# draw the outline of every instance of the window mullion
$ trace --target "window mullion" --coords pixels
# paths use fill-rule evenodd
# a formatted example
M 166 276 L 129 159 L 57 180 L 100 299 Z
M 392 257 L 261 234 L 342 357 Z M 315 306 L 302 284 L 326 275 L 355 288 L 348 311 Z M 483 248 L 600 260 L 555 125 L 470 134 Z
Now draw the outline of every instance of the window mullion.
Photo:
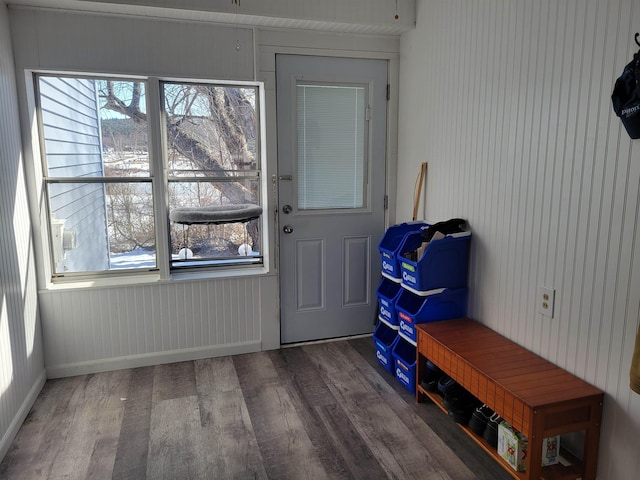
M 168 199 L 165 163 L 164 131 L 162 119 L 163 111 L 161 104 L 160 83 L 159 79 L 155 77 L 148 78 L 147 115 L 149 141 L 150 173 L 153 180 L 154 213 L 156 229 L 156 261 L 162 279 L 168 279 L 170 275 L 170 255 L 168 243 L 169 234 L 168 227 Z

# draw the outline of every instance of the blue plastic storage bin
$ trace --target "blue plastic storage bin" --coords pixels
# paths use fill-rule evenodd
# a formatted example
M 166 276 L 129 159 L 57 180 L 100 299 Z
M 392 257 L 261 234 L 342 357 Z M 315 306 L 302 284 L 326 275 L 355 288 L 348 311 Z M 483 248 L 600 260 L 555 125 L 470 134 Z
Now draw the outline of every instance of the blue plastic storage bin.
M 395 374 L 396 379 L 408 390 L 415 395 L 416 391 L 416 347 L 400 337 L 399 337 L 392 350 L 392 355 L 394 360 Z
M 393 368 L 394 364 L 392 354 L 392 350 L 399 338 L 397 330 L 392 329 L 384 323 L 380 322 L 374 332 L 373 337 L 376 349 L 376 359 L 386 370 L 393 374 L 394 370 Z
M 398 260 L 398 252 L 403 242 L 404 237 L 409 233 L 414 232 L 419 232 L 428 227 L 428 224 L 421 222 L 408 222 L 388 227 L 378 246 L 382 262 L 382 275 L 397 282 L 401 281 L 401 272 Z
M 386 278 L 383 278 L 377 290 L 377 294 L 379 305 L 379 318 L 393 328 L 397 330 L 399 326 L 396 311 L 395 304 L 402 290 L 402 288 L 400 284 Z
M 443 288 L 463 288 L 467 286 L 469 250 L 471 236 L 470 232 L 451 234 L 441 239 L 430 241 L 421 257 L 417 261 L 413 261 L 405 256 L 419 248 L 422 244 L 421 232 L 414 232 L 406 235 L 398 258 L 401 270 L 401 285 L 419 295 L 427 295 L 431 290 Z
M 460 289 L 444 289 L 440 292 L 424 296 L 419 296 L 403 288 L 396 303 L 396 308 L 399 325 L 399 332 L 402 337 L 415 345 L 417 341 L 416 324 L 466 317 L 467 288 Z

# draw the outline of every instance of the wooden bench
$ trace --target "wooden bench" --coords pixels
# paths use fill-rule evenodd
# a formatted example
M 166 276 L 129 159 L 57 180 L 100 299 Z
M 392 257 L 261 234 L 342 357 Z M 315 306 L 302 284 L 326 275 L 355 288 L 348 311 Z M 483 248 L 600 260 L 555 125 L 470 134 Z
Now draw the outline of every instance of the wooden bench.
M 517 472 L 501 458 L 493 447 L 466 427 L 462 427 L 516 479 L 573 479 L 596 480 L 598 448 L 604 395 L 602 391 L 479 323 L 469 319 L 456 319 L 417 325 L 416 399 L 419 403 L 428 397 L 442 408 L 441 397 L 422 388 L 419 381 L 425 376 L 427 358 L 528 438 L 527 467 L 526 472 Z M 560 465 L 541 467 L 543 439 L 551 436 L 584 430 L 584 444 L 583 461 L 570 467 Z

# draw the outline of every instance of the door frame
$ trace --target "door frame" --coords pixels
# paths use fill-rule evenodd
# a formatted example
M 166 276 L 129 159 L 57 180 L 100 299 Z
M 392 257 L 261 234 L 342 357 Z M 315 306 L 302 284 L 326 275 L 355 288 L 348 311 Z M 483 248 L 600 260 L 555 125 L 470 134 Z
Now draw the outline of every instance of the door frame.
M 396 48 L 391 48 L 385 41 L 385 47 L 378 51 L 371 51 L 371 40 L 364 37 L 347 37 L 309 33 L 302 36 L 297 32 L 277 32 L 278 42 L 287 42 L 288 45 L 261 45 L 257 40 L 257 78 L 265 82 L 266 104 L 267 171 L 266 172 L 269 187 L 268 204 L 265 212 L 268 216 L 270 260 L 268 267 L 271 280 L 265 284 L 264 294 L 275 299 L 275 311 L 271 310 L 260 319 L 261 350 L 277 349 L 281 347 L 280 330 L 280 305 L 279 230 L 281 226 L 278 211 L 278 161 L 276 98 L 276 54 L 283 54 L 388 60 L 389 98 L 387 102 L 387 131 L 385 159 L 386 177 L 385 193 L 388 199 L 387 208 L 384 213 L 385 228 L 395 223 L 396 207 L 398 142 L 399 72 L 399 40 Z M 346 43 L 352 48 L 362 47 L 357 50 L 341 50 Z M 308 45 L 308 47 L 289 47 L 293 44 Z
M 282 222 L 291 223 L 293 229 L 283 233 L 284 227 L 279 231 L 280 247 L 280 300 L 281 342 L 293 343 L 373 333 L 376 311 L 375 290 L 380 278 L 380 265 L 377 254 L 377 244 L 384 232 L 385 220 L 386 153 L 388 60 L 290 55 L 277 55 L 277 102 L 279 126 L 278 137 L 279 145 L 278 166 L 290 181 L 280 176 L 279 204 Z M 358 174 L 362 197 L 349 208 L 349 200 L 342 208 L 320 194 L 318 209 L 306 209 L 300 203 L 299 190 L 306 182 L 315 185 L 315 175 L 303 180 L 298 158 L 299 138 L 296 127 L 299 122 L 300 106 L 297 102 L 300 84 L 310 86 L 310 109 L 315 103 L 313 99 L 316 94 L 340 97 L 350 105 L 344 112 L 352 123 L 358 116 L 359 148 Z M 329 180 L 332 176 L 322 161 L 329 151 L 343 152 L 347 163 L 353 159 L 354 137 L 346 136 L 337 143 L 315 144 L 309 152 L 312 164 L 319 159 L 320 179 Z M 350 198 L 359 187 L 349 182 L 339 191 Z M 288 215 L 283 209 L 285 203 L 293 208 Z M 341 111 L 345 103 L 333 104 L 337 111 Z M 349 177 L 355 164 L 343 172 Z M 322 111 L 327 105 L 315 104 Z M 310 123 L 312 130 L 315 121 L 312 117 Z M 331 128 L 334 121 L 329 121 L 326 125 Z

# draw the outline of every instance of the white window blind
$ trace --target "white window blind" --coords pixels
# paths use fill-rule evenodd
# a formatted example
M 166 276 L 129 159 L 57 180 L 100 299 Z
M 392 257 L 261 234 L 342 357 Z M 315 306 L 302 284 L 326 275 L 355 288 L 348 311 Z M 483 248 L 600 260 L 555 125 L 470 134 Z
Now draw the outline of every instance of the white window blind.
M 366 99 L 366 88 L 362 86 L 344 86 L 309 84 L 297 84 L 297 132 L 298 210 L 327 209 L 364 208 L 365 177 Z

